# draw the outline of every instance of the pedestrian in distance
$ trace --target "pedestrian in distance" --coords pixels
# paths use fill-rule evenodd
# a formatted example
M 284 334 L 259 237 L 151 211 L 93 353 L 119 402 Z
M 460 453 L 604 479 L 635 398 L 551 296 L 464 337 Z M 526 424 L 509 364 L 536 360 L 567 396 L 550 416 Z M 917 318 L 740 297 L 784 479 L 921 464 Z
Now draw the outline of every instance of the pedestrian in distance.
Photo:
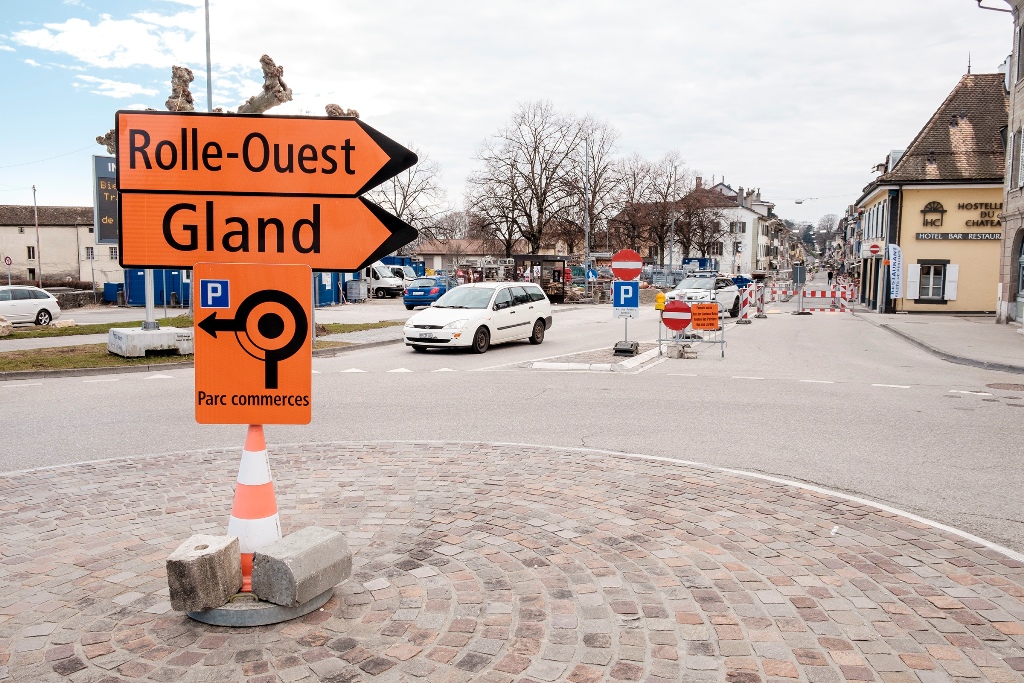
M 827 281 L 829 286 L 831 286 L 833 279 L 833 272 L 834 271 L 830 270 L 827 273 Z

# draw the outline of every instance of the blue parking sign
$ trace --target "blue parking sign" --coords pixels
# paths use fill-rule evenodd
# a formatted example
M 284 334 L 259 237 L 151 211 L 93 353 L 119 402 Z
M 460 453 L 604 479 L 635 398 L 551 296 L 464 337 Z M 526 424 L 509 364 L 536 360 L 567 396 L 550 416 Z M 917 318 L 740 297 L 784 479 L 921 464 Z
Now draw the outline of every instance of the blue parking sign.
M 612 286 L 612 293 L 614 317 L 619 318 L 635 318 L 639 317 L 640 296 L 639 295 L 639 282 L 633 281 L 613 281 Z
M 225 309 L 230 308 L 229 280 L 213 279 L 202 279 L 199 284 L 201 308 L 216 308 Z

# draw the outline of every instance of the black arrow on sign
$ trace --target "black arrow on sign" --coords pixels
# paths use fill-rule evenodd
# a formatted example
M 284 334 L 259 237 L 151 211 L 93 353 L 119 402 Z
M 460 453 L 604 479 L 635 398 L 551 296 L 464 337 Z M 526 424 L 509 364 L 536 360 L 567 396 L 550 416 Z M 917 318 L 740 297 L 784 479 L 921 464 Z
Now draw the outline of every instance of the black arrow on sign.
M 246 322 L 244 318 L 222 318 L 218 319 L 216 312 L 214 312 L 198 324 L 201 329 L 215 338 L 217 337 L 217 332 L 235 332 L 244 331 Z

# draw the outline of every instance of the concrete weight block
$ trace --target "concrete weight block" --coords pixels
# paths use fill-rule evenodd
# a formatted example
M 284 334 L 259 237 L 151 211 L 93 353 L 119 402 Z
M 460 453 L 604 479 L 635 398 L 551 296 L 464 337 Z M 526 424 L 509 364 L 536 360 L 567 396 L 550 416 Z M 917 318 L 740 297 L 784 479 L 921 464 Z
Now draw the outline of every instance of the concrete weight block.
M 171 554 L 166 561 L 166 568 L 172 609 L 179 611 L 200 611 L 221 607 L 238 592 L 242 584 L 239 542 L 237 537 L 197 535 L 191 537 Z
M 252 580 L 253 592 L 262 600 L 283 606 L 295 606 L 310 600 L 348 578 L 351 574 L 352 556 L 342 534 L 319 527 L 306 527 L 254 552 Z

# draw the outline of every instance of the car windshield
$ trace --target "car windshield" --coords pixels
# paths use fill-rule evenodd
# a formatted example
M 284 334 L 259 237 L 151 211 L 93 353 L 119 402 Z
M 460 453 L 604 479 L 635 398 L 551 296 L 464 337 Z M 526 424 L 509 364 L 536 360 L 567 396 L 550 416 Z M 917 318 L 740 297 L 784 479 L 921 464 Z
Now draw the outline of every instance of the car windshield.
M 414 269 L 410 266 L 404 266 L 403 271 L 406 277 L 412 278 L 416 278 L 416 273 Z
M 433 305 L 435 307 L 448 308 L 486 309 L 494 290 L 490 288 L 458 287 L 451 290 L 438 299 Z
M 387 268 L 379 267 L 375 267 L 376 277 L 380 279 L 387 278 L 391 278 L 395 277 L 394 273 Z
M 431 288 L 437 286 L 437 282 L 432 278 L 420 278 L 413 281 L 410 286 L 412 288 Z
M 715 278 L 685 278 L 677 287 L 677 289 L 703 289 L 708 290 L 712 289 L 715 282 Z

